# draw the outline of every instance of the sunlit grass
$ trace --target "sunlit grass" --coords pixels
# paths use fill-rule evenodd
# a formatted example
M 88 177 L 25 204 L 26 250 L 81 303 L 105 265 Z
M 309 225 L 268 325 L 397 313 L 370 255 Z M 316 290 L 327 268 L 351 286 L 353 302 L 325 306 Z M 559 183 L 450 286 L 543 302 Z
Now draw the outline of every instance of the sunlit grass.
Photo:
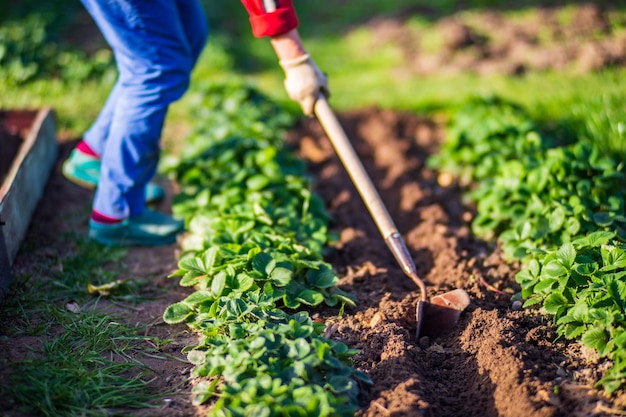
M 55 79 L 42 79 L 20 86 L 0 84 L 0 109 L 15 109 L 51 107 L 55 111 L 58 131 L 66 131 L 70 134 L 79 135 L 92 123 L 103 105 L 109 92 L 113 85 L 114 80 L 109 79 L 103 80 L 95 80 L 84 82 L 68 83 Z
M 2 394 L 8 396 L 23 410 L 43 416 L 111 416 L 111 408 L 129 407 L 147 409 L 155 406 L 150 402 L 158 396 L 150 390 L 149 381 L 156 376 L 138 361 L 128 361 L 129 351 L 140 351 L 139 342 L 146 338 L 137 335 L 137 329 L 118 323 L 111 317 L 94 312 L 74 313 L 65 312 L 66 317 L 62 322 L 64 331 L 41 346 L 41 350 L 36 350 L 18 363 L 9 364 L 9 383 Z
M 0 314 L 0 340 L 3 346 L 13 340 L 35 340 L 18 361 L 10 361 L 6 358 L 0 358 L 0 366 L 5 384 L 0 384 L 0 407 L 4 406 L 41 416 L 103 416 L 114 415 L 113 409 L 126 408 L 153 408 L 154 400 L 166 394 L 153 388 L 150 383 L 155 374 L 141 362 L 141 358 L 157 352 L 145 342 L 154 338 L 142 336 L 146 326 L 139 324 L 128 324 L 106 313 L 100 305 L 101 298 L 87 292 L 88 284 L 100 284 L 117 279 L 124 274 L 126 268 L 121 262 L 126 250 L 115 248 L 107 248 L 79 237 L 67 235 L 64 239 L 75 239 L 75 249 L 69 254 L 50 255 L 31 268 L 29 273 L 15 278 L 10 292 L 4 300 Z M 109 297 L 108 305 L 122 299 L 127 307 L 142 300 L 129 282 L 125 287 Z M 154 339 L 153 346 L 163 345 L 164 341 Z

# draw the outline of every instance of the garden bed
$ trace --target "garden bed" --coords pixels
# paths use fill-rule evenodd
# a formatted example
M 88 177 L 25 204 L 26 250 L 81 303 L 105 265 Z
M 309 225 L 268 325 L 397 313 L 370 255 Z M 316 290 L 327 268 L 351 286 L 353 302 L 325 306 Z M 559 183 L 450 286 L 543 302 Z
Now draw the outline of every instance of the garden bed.
M 445 183 L 438 173 L 424 167 L 426 158 L 437 152 L 442 136 L 442 126 L 414 115 L 371 109 L 342 115 L 341 120 L 406 241 L 431 295 L 459 287 L 469 291 L 472 301 L 454 332 L 434 340 L 415 339 L 415 304 L 419 293 L 412 282 L 399 270 L 316 120 L 305 121 L 289 134 L 288 142 L 297 147 L 299 155 L 308 161 L 317 189 L 333 215 L 332 229 L 339 234 L 338 244 L 328 250 L 326 258 L 341 277 L 340 287 L 355 295 L 358 307 L 347 307 L 344 315 L 337 319 L 337 308 L 312 309 L 312 316 L 327 323 L 329 336 L 361 351 L 355 357 L 355 366 L 373 378 L 374 386 L 361 385 L 358 416 L 558 416 L 615 415 L 626 406 L 623 396 L 606 397 L 592 387 L 603 365 L 579 344 L 554 343 L 555 331 L 547 318 L 514 309 L 511 294 L 519 289 L 513 278 L 518 269 L 505 263 L 493 246 L 473 237 L 468 226 L 473 214 L 472 208 L 463 204 L 459 190 Z M 62 233 L 73 230 L 85 233 L 92 194 L 64 180 L 59 169 L 72 144 L 66 143 L 35 215 L 28 236 L 30 250 L 18 255 L 14 269 L 17 273 L 41 275 L 36 269 L 41 260 L 65 256 L 73 243 L 62 239 Z M 177 356 L 190 338 L 183 325 L 167 326 L 160 321 L 163 308 L 184 298 L 190 289 L 178 287 L 176 280 L 164 278 L 176 268 L 176 245 L 160 248 L 132 248 L 124 260 L 128 273 L 120 278 L 153 277 L 140 293 L 152 299 L 129 309 L 119 308 L 118 313 L 129 322 L 153 323 L 146 334 L 174 340 L 162 350 Z M 191 403 L 189 383 L 183 383 L 192 366 L 178 361 L 153 359 L 149 364 L 159 377 L 153 383 L 157 389 L 170 390 L 162 407 L 149 410 L 127 410 L 126 415 L 181 416 L 206 414 L 206 406 L 197 410 Z M 37 345 L 32 336 L 12 338 L 9 344 L 0 341 L 10 360 L 20 360 L 27 347 Z M 16 409 L 8 416 L 23 416 Z
M 361 415 L 366 416 L 505 416 L 612 415 L 626 406 L 624 396 L 608 400 L 591 388 L 602 369 L 596 357 L 581 345 L 554 343 L 556 335 L 549 319 L 520 310 L 510 297 L 520 289 L 514 281 L 516 267 L 507 264 L 493 246 L 472 236 L 469 225 L 474 212 L 462 203 L 460 192 L 443 177 L 423 165 L 430 154 L 436 153 L 443 133 L 440 126 L 412 115 L 372 109 L 345 115 L 343 119 L 347 130 L 413 254 L 420 275 L 426 280 L 431 296 L 458 287 L 469 291 L 472 301 L 454 332 L 440 338 L 415 340 L 415 305 L 419 295 L 415 286 L 399 269 L 316 121 L 308 121 L 291 139 L 299 145 L 301 156 L 310 161 L 317 180 L 317 190 L 327 202 L 334 219 L 334 230 L 340 234 L 339 244 L 327 257 L 342 277 L 339 285 L 357 296 L 358 307 L 339 320 L 332 311 L 327 318 L 335 332 L 334 337 L 362 351 L 356 358 L 356 367 L 368 373 L 375 382 L 373 387 L 363 387 Z
M 31 216 L 41 196 L 51 168 L 56 157 L 57 148 L 54 118 L 50 109 L 36 110 L 20 110 L 0 111 L 0 233 L 4 236 L 0 236 L 0 300 L 8 287 L 10 275 L 8 267 L 15 257 L 29 224 Z

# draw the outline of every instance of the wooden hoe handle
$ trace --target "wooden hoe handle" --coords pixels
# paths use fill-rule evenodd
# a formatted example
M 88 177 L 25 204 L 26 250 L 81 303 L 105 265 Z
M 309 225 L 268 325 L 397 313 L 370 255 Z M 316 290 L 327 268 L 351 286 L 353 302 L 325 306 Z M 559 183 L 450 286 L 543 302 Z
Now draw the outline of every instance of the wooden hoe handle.
M 426 301 L 426 289 L 422 280 L 418 277 L 414 263 L 403 240 L 373 184 L 343 129 L 333 112 L 324 96 L 320 95 L 315 104 L 315 113 L 320 123 L 326 132 L 339 158 L 344 166 L 377 226 L 387 245 L 406 275 L 410 277 L 420 289 L 420 297 L 421 301 Z
M 397 229 L 372 182 L 364 168 L 353 147 L 343 129 L 329 105 L 325 97 L 321 96 L 317 100 L 315 106 L 315 113 L 320 123 L 324 129 L 335 150 L 376 224 L 381 234 L 385 240 L 394 233 L 398 233 Z

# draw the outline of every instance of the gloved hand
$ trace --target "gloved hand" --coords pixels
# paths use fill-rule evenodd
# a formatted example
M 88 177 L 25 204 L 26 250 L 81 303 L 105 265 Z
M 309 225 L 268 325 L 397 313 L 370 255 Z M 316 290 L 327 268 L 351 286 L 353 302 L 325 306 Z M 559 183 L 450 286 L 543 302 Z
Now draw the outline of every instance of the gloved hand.
M 304 114 L 308 116 L 312 116 L 314 112 L 314 104 L 320 94 L 324 94 L 327 98 L 329 96 L 328 83 L 326 76 L 319 69 L 308 54 L 304 54 L 297 58 L 290 60 L 282 60 L 279 62 L 285 73 L 284 85 L 290 98 L 300 103 Z

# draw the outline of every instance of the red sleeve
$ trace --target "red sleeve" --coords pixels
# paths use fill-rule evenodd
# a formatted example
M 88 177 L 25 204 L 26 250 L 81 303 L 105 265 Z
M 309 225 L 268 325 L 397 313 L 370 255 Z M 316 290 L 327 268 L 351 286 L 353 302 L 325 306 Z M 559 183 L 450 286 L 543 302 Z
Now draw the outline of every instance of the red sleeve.
M 298 26 L 298 21 L 296 13 L 291 0 L 241 0 L 250 15 L 250 21 L 252 28 L 253 35 L 256 37 L 275 36 L 288 32 Z

